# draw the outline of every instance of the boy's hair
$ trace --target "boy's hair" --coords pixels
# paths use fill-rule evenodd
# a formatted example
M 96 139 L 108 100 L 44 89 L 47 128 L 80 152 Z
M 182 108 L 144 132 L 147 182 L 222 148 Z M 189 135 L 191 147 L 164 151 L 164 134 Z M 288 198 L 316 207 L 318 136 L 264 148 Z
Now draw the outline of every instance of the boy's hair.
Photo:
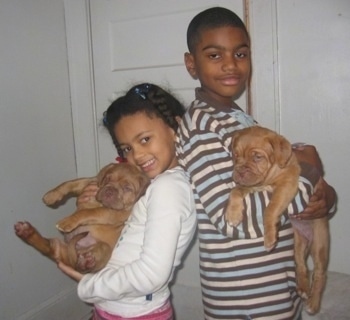
M 195 51 L 196 46 L 200 40 L 201 34 L 205 30 L 228 26 L 242 29 L 246 34 L 249 38 L 248 32 L 242 20 L 233 12 L 225 8 L 219 7 L 214 7 L 205 10 L 196 15 L 191 21 L 188 27 L 187 32 L 187 44 L 189 52 L 192 53 Z
M 178 127 L 177 117 L 182 118 L 185 112 L 185 107 L 172 95 L 155 84 L 146 83 L 142 83 L 131 88 L 125 95 L 118 98 L 110 105 L 103 115 L 103 124 L 107 129 L 120 156 L 123 156 L 118 143 L 115 137 L 114 130 L 115 125 L 125 116 L 129 116 L 140 112 L 144 112 L 150 116 L 155 116 L 160 118 L 170 127 L 176 132 Z

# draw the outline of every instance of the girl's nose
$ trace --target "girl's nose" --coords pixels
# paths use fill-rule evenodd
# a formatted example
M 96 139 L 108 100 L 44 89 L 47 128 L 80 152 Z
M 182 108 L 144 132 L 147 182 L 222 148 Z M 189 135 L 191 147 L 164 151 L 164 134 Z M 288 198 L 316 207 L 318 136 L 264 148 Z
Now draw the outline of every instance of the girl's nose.
M 138 162 L 136 161 L 142 159 L 142 158 L 144 155 L 143 148 L 140 146 L 134 146 L 133 149 L 133 155 L 132 153 L 134 160 L 135 158 L 135 162 Z

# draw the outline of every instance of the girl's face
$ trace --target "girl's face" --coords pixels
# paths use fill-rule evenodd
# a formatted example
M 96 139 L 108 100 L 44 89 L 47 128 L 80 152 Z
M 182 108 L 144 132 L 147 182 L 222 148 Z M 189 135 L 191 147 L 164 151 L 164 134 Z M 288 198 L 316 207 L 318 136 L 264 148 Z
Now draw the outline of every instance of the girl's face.
M 242 29 L 228 26 L 202 31 L 200 39 L 195 48 L 195 53 L 185 53 L 185 63 L 188 71 L 192 77 L 200 81 L 202 90 L 206 92 L 214 99 L 226 105 L 231 106 L 233 99 L 236 99 L 244 90 L 250 75 L 251 65 L 249 40 L 247 35 Z
M 145 172 L 149 178 L 154 178 L 161 173 L 168 169 L 175 167 L 177 163 L 175 151 L 175 131 L 167 125 L 163 120 L 156 116 L 148 115 L 144 112 L 139 112 L 135 114 L 122 117 L 116 124 L 114 128 L 114 133 L 117 140 L 123 153 L 128 162 L 135 165 Z

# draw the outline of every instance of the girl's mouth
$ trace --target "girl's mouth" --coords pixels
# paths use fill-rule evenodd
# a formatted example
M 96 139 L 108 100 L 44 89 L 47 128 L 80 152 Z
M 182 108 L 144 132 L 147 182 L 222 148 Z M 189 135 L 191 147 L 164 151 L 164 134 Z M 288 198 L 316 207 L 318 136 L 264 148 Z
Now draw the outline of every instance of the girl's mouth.
M 141 165 L 141 167 L 143 171 L 147 171 L 151 169 L 152 165 L 155 163 L 155 159 L 154 158 L 152 159 L 147 161 Z

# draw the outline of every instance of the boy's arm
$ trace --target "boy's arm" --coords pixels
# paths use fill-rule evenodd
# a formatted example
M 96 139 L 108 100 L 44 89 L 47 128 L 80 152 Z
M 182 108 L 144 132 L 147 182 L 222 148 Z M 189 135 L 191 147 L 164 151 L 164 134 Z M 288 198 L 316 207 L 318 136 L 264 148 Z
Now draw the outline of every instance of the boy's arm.
M 330 219 L 334 215 L 335 211 L 336 197 L 336 193 L 333 187 L 328 184 L 322 177 L 324 174 L 323 166 L 321 160 L 315 147 L 311 145 L 297 144 L 292 146 L 300 164 L 307 163 L 313 165 L 319 172 L 321 176 L 315 187 L 314 193 L 310 198 L 307 208 L 301 213 L 294 216 L 298 219 L 304 220 L 310 219 L 314 219 L 321 218 L 327 215 Z
M 243 124 L 228 115 L 225 123 L 214 120 L 204 111 L 196 110 L 192 115 L 186 114 L 178 131 L 177 149 L 179 161 L 189 174 L 194 192 L 197 198 L 197 210 L 199 222 L 204 224 L 209 228 L 213 228 L 224 235 L 236 239 L 245 239 L 261 237 L 263 233 L 263 212 L 269 200 L 269 195 L 267 191 L 248 194 L 245 199 L 245 209 L 242 223 L 236 227 L 232 227 L 226 222 L 224 213 L 230 192 L 233 186 L 232 179 L 233 160 L 230 150 L 232 132 L 243 128 Z M 300 187 L 299 192 L 290 209 L 289 214 L 303 211 L 308 200 L 312 196 L 314 183 L 310 183 L 303 178 L 300 184 L 307 184 Z M 280 223 L 286 223 L 286 214 Z M 210 218 L 210 225 L 204 220 Z
M 255 202 L 267 198 L 266 194 L 256 198 L 249 199 L 246 205 L 246 212 L 243 222 L 236 227 L 232 227 L 226 222 L 224 213 L 230 192 L 233 186 L 232 175 L 233 164 L 230 149 L 232 132 L 243 128 L 242 124 L 229 115 L 228 115 L 223 127 L 222 123 L 211 117 L 204 111 L 198 109 L 193 111 L 193 114 L 186 114 L 178 131 L 178 139 L 176 144 L 179 162 L 185 169 L 189 175 L 196 198 L 198 218 L 200 224 L 204 224 L 208 228 L 212 229 L 234 239 L 242 239 L 255 238 L 262 235 L 262 206 L 256 205 Z M 252 211 L 258 218 L 251 219 Z M 210 223 L 205 221 L 209 219 Z

